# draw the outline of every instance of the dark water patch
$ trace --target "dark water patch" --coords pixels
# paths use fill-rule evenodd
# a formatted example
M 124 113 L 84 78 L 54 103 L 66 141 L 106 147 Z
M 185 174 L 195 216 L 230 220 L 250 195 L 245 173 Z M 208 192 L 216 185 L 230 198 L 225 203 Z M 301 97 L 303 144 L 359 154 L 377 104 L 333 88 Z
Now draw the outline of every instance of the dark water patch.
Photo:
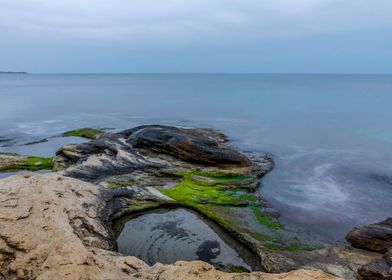
M 124 225 L 117 239 L 118 248 L 120 253 L 137 257 L 152 265 L 157 262 L 164 263 L 173 263 L 180 260 L 188 261 L 197 260 L 202 260 L 210 263 L 219 269 L 224 270 L 229 270 L 233 267 L 240 268 L 247 270 L 259 270 L 258 258 L 248 249 L 228 235 L 222 230 L 217 230 L 203 219 L 192 212 L 184 209 L 168 210 L 161 209 L 145 213 L 126 221 L 123 219 L 117 222 Z
M 207 262 L 208 262 L 216 258 L 221 252 L 220 244 L 218 241 L 214 240 L 207 240 L 202 243 L 202 245 L 201 243 L 197 249 L 196 254 L 200 260 Z

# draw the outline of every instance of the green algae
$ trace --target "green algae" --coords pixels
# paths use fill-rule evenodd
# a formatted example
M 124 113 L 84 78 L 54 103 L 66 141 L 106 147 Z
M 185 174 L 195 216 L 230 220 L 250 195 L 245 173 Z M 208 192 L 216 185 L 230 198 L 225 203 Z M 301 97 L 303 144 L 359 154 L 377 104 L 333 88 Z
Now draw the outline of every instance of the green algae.
M 270 217 L 264 212 L 261 210 L 257 204 L 252 204 L 250 207 L 252 210 L 255 216 L 255 219 L 261 224 L 270 229 L 283 229 L 283 225 L 278 221 L 277 220 Z
M 128 213 L 136 213 L 156 208 L 171 208 L 184 207 L 195 211 L 208 219 L 217 223 L 229 233 L 250 246 L 257 252 L 260 245 L 266 249 L 273 250 L 298 251 L 310 250 L 310 246 L 304 244 L 293 238 L 285 238 L 281 236 L 282 231 L 286 231 L 285 227 L 277 220 L 266 213 L 258 204 L 258 197 L 243 187 L 242 183 L 252 179 L 248 176 L 228 173 L 210 173 L 195 171 L 180 173 L 179 176 L 183 179 L 172 187 L 165 189 L 155 188 L 159 191 L 174 200 L 172 201 L 164 201 L 136 200 L 128 209 Z M 110 189 L 116 189 L 130 184 L 127 182 L 110 182 L 106 187 Z M 249 245 L 249 241 L 243 237 L 247 235 L 255 239 L 255 244 Z M 261 225 L 265 230 L 261 230 L 249 225 L 253 224 Z M 237 183 L 233 188 L 232 182 Z
M 44 138 L 39 140 L 26 143 L 23 145 L 34 145 L 36 144 L 48 142 L 48 139 Z
M 163 193 L 173 199 L 190 205 L 201 204 L 209 204 L 244 207 L 248 205 L 250 201 L 255 201 L 256 197 L 252 195 L 244 195 L 238 196 L 237 192 L 231 191 L 223 184 L 223 180 L 234 180 L 233 177 L 219 177 L 221 181 L 219 184 L 209 185 L 205 185 L 202 180 L 195 180 L 194 177 L 195 173 L 187 173 L 183 175 L 183 180 L 171 188 L 160 190 Z M 204 175 L 204 177 L 211 178 L 215 178 L 214 175 L 208 177 Z M 197 176 L 203 176 L 199 174 L 196 172 Z
M 113 183 L 109 183 L 104 186 L 108 189 L 114 190 L 122 187 L 121 185 Z
M 52 168 L 52 165 L 53 157 L 47 157 L 49 158 L 41 157 L 27 157 L 25 161 L 20 161 L 1 167 L 0 166 L 0 171 L 3 172 L 13 172 L 26 170 L 33 171 L 43 170 L 47 170 Z
M 182 203 L 187 206 L 194 208 L 214 220 L 219 220 L 220 223 L 223 223 L 222 219 L 214 211 L 210 211 L 207 206 L 210 205 L 217 205 L 229 207 L 248 207 L 253 211 L 256 221 L 271 230 L 282 229 L 283 225 L 263 212 L 256 203 L 258 199 L 255 195 L 249 193 L 245 193 L 241 190 L 230 190 L 222 183 L 215 185 L 203 185 L 198 181 L 193 180 L 193 175 L 202 176 L 210 178 L 219 178 L 221 182 L 229 180 L 231 181 L 239 181 L 250 178 L 246 176 L 237 176 L 222 174 L 213 174 L 197 172 L 183 174 L 183 180 L 172 188 L 164 189 L 159 191 L 171 198 Z
M 273 250 L 280 250 L 293 252 L 297 252 L 310 251 L 316 249 L 316 247 L 311 246 L 307 244 L 305 244 L 297 240 L 287 240 L 284 244 L 271 242 L 267 242 L 263 243 L 263 246 L 268 249 Z
M 237 266 L 231 265 L 230 267 L 229 265 L 228 272 L 231 273 L 248 273 L 251 272 L 247 269 L 241 266 Z
M 240 195 L 238 198 L 241 200 L 246 200 L 252 202 L 257 202 L 257 200 L 258 200 L 256 196 L 252 194 L 242 194 L 244 195 Z
M 80 137 L 90 139 L 96 139 L 105 132 L 101 129 L 86 128 L 82 128 L 80 129 L 79 129 L 68 131 L 62 134 L 64 136 L 69 136 Z

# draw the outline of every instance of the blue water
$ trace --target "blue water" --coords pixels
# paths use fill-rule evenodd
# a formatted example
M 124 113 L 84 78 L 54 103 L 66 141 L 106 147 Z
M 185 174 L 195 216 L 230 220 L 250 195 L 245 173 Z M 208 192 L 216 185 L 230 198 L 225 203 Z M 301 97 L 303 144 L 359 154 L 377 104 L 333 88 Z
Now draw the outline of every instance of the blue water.
M 392 75 L 0 75 L 0 137 L 13 137 L 15 144 L 9 147 L 0 147 L 2 151 L 22 151 L 27 154 L 49 155 L 65 142 L 77 140 L 60 140 L 53 137 L 67 130 L 80 127 L 128 128 L 139 124 L 152 123 L 210 127 L 220 129 L 230 137 L 232 144 L 244 150 L 255 152 L 266 151 L 272 154 L 276 162 L 276 169 L 264 178 L 261 192 L 281 214 L 281 220 L 290 226 L 303 230 L 305 235 L 330 242 L 342 242 L 347 231 L 357 225 L 375 222 L 391 216 L 392 210 L 392 144 L 392 109 Z M 21 147 L 22 143 L 48 137 L 49 142 L 37 147 Z

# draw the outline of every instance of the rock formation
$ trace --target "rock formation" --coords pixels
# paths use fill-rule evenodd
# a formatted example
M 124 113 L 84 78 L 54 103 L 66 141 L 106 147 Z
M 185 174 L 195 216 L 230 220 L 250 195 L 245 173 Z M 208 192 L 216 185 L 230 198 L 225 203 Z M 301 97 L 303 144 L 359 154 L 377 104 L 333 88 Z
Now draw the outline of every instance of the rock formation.
M 105 224 L 106 214 L 105 189 L 92 184 L 54 174 L 39 175 L 27 174 L 22 174 L 0 180 L 0 279 L 86 279 L 151 279 L 161 280 L 182 279 L 284 279 L 319 279 L 332 280 L 337 278 L 319 271 L 299 270 L 277 275 L 258 272 L 253 273 L 233 274 L 216 271 L 212 266 L 199 261 L 191 262 L 178 262 L 172 265 L 157 264 L 151 267 L 134 257 L 121 255 L 113 251 L 115 247 L 110 231 Z
M 293 237 L 276 218 L 276 214 L 257 192 L 261 177 L 273 168 L 273 160 L 266 154 L 247 156 L 226 145 L 226 136 L 210 129 L 189 129 L 152 125 L 138 127 L 116 133 L 103 133 L 88 143 L 68 145 L 61 148 L 53 160 L 53 167 L 58 173 L 43 175 L 18 175 L 0 181 L 0 275 L 6 279 L 184 279 L 338 279 L 319 270 L 347 279 L 355 279 L 359 266 L 364 271 L 361 275 L 368 273 L 365 265 L 380 260 L 380 254 L 350 247 L 330 246 L 322 249 L 312 250 Z M 234 237 L 253 254 L 254 269 L 275 273 L 288 272 L 276 275 L 257 272 L 246 274 L 230 274 L 218 271 L 206 263 L 198 262 L 181 262 L 171 265 L 157 264 L 151 267 L 136 258 L 117 254 L 113 223 L 122 217 L 158 207 L 179 207 L 191 209 L 219 225 L 221 229 Z M 13 167 L 17 161 L 23 169 L 27 160 L 34 167 L 44 161 L 46 167 L 51 167 L 51 159 L 46 159 L 0 154 L 0 166 Z M 390 262 L 390 253 L 383 261 Z

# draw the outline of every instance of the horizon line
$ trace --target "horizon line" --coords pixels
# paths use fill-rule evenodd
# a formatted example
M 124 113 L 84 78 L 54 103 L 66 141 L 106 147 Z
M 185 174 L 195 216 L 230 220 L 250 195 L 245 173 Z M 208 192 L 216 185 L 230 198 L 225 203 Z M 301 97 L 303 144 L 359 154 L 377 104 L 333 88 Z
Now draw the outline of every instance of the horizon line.
M 304 72 L 36 72 L 14 71 L 0 71 L 0 74 L 13 75 L 392 75 L 392 73 L 376 73 L 354 72 Z

